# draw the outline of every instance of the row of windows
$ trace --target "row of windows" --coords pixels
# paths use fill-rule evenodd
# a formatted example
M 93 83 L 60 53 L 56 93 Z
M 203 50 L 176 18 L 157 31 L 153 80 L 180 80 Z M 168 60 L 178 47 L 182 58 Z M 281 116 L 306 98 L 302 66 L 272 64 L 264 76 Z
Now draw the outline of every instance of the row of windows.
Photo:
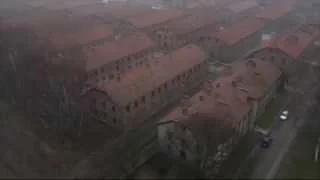
M 166 83 L 162 86 L 158 87 L 156 91 L 154 89 L 151 93 L 151 97 L 155 97 L 156 93 L 161 94 L 163 90 L 164 91 L 167 90 L 168 86 L 168 84 Z M 176 77 L 176 79 L 174 79 L 170 82 L 173 84 L 175 84 L 181 80 L 187 78 L 187 72 L 184 72 L 183 74 Z M 133 106 L 134 108 L 138 108 L 139 106 L 139 101 L 143 104 L 147 103 L 146 102 L 146 96 L 142 96 L 140 100 L 137 100 L 133 102 Z M 198 72 L 200 69 L 200 64 L 197 65 L 188 71 L 188 74 L 190 74 L 194 72 Z M 129 112 L 131 111 L 131 104 L 128 104 L 126 107 L 126 111 Z
M 102 115 L 104 119 L 112 119 L 112 123 L 115 124 L 119 123 L 118 122 L 118 119 L 115 117 L 109 117 L 108 113 L 106 112 L 102 112 L 101 115 Z M 93 112 L 96 116 L 97 115 L 99 114 L 99 111 L 95 108 L 94 107 Z
M 136 59 L 143 58 L 145 55 L 145 53 L 137 53 L 139 54 L 131 55 L 119 61 L 117 61 L 116 65 L 116 69 L 119 70 L 120 70 L 119 64 L 122 63 L 124 63 L 125 59 L 128 61 L 126 62 L 130 64 L 132 60 L 132 59 Z M 94 76 L 96 76 L 100 73 L 98 72 L 103 73 L 108 71 L 107 68 L 108 67 L 100 67 L 99 71 L 98 69 L 97 69 L 92 72 L 93 77 Z
M 115 76 L 114 74 L 110 74 L 107 78 L 107 76 L 102 76 L 101 79 L 103 81 L 108 80 L 112 80 L 116 77 Z M 136 62 L 134 67 L 136 67 L 136 68 L 140 66 L 143 66 L 144 65 L 144 61 L 139 61 L 141 62 Z M 133 68 L 133 65 L 129 64 L 128 64 L 127 68 L 129 69 Z M 118 65 L 116 67 L 117 71 L 121 70 L 120 69 Z M 100 79 L 96 79 L 97 83 L 99 80 Z

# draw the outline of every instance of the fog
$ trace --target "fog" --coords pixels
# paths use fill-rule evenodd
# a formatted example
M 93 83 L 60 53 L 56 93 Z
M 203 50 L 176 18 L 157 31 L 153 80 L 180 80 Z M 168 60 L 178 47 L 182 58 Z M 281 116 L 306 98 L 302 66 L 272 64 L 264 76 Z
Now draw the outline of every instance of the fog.
M 137 179 L 154 178 L 164 179 L 195 178 L 215 179 L 270 178 L 320 178 L 317 165 L 311 157 L 319 150 L 318 137 L 320 106 L 320 52 L 320 0 L 0 0 L 0 178 L 131 178 Z

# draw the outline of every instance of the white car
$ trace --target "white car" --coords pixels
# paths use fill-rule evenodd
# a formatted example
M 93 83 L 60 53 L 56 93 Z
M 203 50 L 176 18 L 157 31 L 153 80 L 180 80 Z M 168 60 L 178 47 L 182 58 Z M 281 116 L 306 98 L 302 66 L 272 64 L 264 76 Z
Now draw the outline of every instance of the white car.
M 288 110 L 284 110 L 284 112 L 283 110 L 280 116 L 280 120 L 282 121 L 286 121 L 288 118 L 288 112 L 289 114 Z

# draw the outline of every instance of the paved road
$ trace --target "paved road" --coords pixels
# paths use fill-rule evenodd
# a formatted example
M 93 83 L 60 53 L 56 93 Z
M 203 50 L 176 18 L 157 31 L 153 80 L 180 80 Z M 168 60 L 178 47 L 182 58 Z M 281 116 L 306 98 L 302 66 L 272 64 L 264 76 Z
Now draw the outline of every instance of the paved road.
M 297 134 L 299 128 L 303 124 L 304 120 L 301 120 L 296 123 L 291 119 L 285 122 L 279 122 L 273 130 L 272 134 L 273 138 L 273 144 L 267 149 L 259 149 L 257 156 L 258 157 L 251 176 L 252 179 L 261 179 L 259 178 L 268 179 L 273 179 L 275 176 L 280 165 L 281 161 L 288 150 L 292 142 L 295 138 Z

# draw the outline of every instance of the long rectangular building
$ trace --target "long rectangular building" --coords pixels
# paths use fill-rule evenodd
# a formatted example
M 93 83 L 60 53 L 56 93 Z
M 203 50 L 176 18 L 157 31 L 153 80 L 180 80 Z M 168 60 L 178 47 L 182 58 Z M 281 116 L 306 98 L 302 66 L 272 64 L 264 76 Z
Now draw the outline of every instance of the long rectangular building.
M 215 61 L 221 61 L 219 62 L 229 63 L 245 54 L 248 51 L 255 47 L 258 43 L 261 37 L 262 30 L 265 25 L 265 21 L 257 18 L 247 18 L 247 19 L 237 23 L 228 28 L 223 29 L 219 32 L 215 33 L 208 37 L 204 37 L 201 43 L 204 47 L 206 49 L 210 52 L 210 58 Z
M 126 71 L 140 66 L 144 66 L 151 58 L 153 53 L 156 49 L 156 47 L 152 40 L 145 34 L 138 33 L 122 37 L 114 41 L 91 47 L 85 49 L 86 62 L 87 80 L 89 84 L 93 84 L 102 81 L 108 81 L 116 79 L 121 74 Z
M 253 59 L 246 61 L 242 61 L 232 67 L 224 76 L 213 82 L 209 82 L 197 93 L 189 99 L 185 100 L 181 105 L 175 108 L 166 116 L 158 122 L 158 139 L 162 152 L 186 164 L 197 166 L 204 171 L 216 172 L 222 163 L 228 156 L 232 149 L 247 132 L 253 129 L 253 124 L 256 119 L 264 110 L 267 104 L 276 96 L 277 92 L 281 86 L 281 77 L 282 72 L 277 67 L 270 63 L 257 59 Z
M 158 112 L 167 105 L 183 96 L 183 93 L 200 84 L 206 74 L 206 64 L 207 56 L 198 46 L 190 44 L 167 55 L 160 57 L 141 67 L 128 71 L 115 81 L 107 82 L 109 83 L 102 82 L 96 87 L 87 92 L 87 96 L 92 103 L 92 114 L 95 119 L 98 119 L 118 128 L 129 128 L 144 121 L 145 119 Z

